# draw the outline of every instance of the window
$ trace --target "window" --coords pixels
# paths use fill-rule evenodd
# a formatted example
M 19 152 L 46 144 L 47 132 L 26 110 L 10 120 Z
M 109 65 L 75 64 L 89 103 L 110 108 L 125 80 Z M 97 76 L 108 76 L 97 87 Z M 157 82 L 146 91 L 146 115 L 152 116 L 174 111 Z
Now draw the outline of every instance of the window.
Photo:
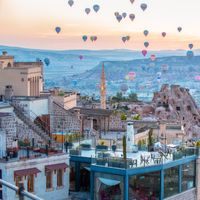
M 147 200 L 154 199 L 159 199 L 160 195 L 160 171 L 156 171 L 158 172 L 154 172 L 143 174 L 130 176 L 129 179 L 129 200 L 133 200 L 134 199 L 139 200 L 143 199 Z
M 46 172 L 46 189 L 52 189 L 53 188 L 52 179 L 52 172 Z
M 178 187 L 179 183 L 178 182 L 179 179 L 178 178 L 179 173 L 178 172 L 178 167 L 171 167 L 173 168 L 166 169 L 164 173 L 165 173 L 164 178 L 164 197 L 166 198 L 172 196 L 179 193 Z
M 176 110 L 179 111 L 181 110 L 180 107 L 176 107 Z
M 63 185 L 63 170 L 62 169 L 58 169 L 57 172 L 57 187 L 62 187 Z
M 29 175 L 28 178 L 27 186 L 28 190 L 28 192 L 34 192 L 34 175 Z
M 182 191 L 185 191 L 190 189 L 194 187 L 195 187 L 195 162 L 193 161 L 187 164 L 182 165 Z

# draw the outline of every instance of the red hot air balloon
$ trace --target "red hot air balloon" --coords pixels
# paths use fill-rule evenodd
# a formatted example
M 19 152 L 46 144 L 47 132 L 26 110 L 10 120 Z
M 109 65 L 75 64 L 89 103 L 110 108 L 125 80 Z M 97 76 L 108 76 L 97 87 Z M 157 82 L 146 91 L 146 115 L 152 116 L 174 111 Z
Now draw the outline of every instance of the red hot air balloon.
M 150 58 L 153 62 L 154 61 L 156 60 L 156 56 L 155 55 L 151 55 Z
M 147 50 L 142 50 L 142 53 L 144 57 L 147 55 Z
M 129 72 L 128 75 L 129 80 L 134 80 L 136 76 L 136 73 L 134 72 Z

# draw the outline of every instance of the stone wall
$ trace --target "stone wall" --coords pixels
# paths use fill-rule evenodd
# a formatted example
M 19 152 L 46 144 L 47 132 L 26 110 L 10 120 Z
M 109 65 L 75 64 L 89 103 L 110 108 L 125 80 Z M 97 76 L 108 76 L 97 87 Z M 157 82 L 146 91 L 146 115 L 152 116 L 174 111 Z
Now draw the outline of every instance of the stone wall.
M 15 118 L 14 114 L 8 113 L 2 113 L 2 115 L 0 115 L 0 127 L 6 134 L 6 146 L 7 148 L 11 148 L 13 147 L 13 143 L 16 136 L 16 133 Z
M 40 143 L 44 142 L 43 141 L 43 139 L 38 135 L 24 123 L 19 119 L 16 116 L 17 121 L 16 119 L 16 131 L 17 139 L 18 137 L 19 141 L 22 141 L 27 140 L 31 142 L 34 137 L 35 144 Z
M 165 200 L 200 200 L 198 199 L 197 199 L 196 194 L 196 189 L 194 189 L 196 188 L 192 189 L 177 195 L 175 195 L 172 197 L 166 198 Z
M 112 131 L 125 131 L 126 129 L 126 121 L 122 121 L 121 119 L 121 115 L 120 113 L 114 114 L 114 113 L 110 116 L 109 121 L 109 130 Z
M 80 131 L 81 127 L 81 123 L 79 118 L 78 117 L 76 113 L 71 113 L 71 112 L 66 110 L 61 106 L 60 106 L 57 104 L 53 103 L 52 105 L 51 116 L 51 132 L 55 132 L 72 131 Z

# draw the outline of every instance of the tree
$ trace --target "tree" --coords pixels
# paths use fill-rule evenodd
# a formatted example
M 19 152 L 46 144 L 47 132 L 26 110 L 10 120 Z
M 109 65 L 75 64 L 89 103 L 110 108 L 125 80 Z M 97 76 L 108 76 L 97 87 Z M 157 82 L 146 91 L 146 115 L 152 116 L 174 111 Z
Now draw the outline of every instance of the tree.
M 127 143 L 126 145 L 126 136 L 124 134 L 123 139 L 123 157 L 126 162 L 127 157 L 126 150 Z
M 128 97 L 128 100 L 131 101 L 138 101 L 138 98 L 136 93 L 130 93 Z
M 153 129 L 151 128 L 148 133 L 148 149 L 150 152 L 152 148 L 154 143 L 153 133 Z

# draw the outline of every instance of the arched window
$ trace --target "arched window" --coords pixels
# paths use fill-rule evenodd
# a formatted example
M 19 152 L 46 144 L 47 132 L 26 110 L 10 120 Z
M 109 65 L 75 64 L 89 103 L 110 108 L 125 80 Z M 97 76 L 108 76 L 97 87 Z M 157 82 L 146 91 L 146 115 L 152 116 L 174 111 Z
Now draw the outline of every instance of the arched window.
M 7 65 L 8 69 L 9 68 L 11 67 L 11 63 L 9 62 Z

